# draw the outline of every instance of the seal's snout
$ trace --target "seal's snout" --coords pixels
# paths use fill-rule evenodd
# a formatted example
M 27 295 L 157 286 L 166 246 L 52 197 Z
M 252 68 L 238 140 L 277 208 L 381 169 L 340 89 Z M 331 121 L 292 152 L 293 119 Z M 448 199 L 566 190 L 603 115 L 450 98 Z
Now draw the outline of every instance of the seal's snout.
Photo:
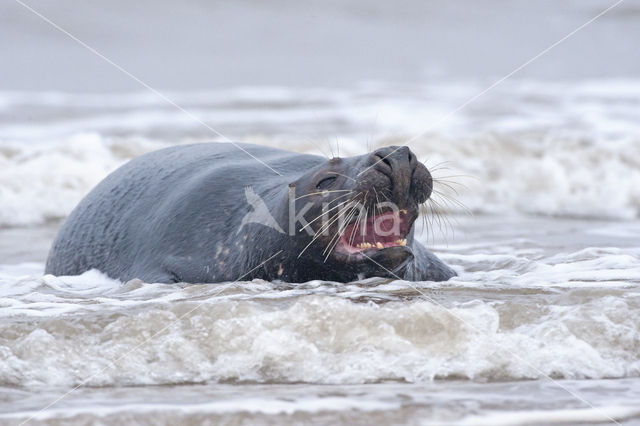
M 431 194 L 433 184 L 431 175 L 425 166 L 418 161 L 414 153 L 407 146 L 389 146 L 374 151 L 370 156 L 370 160 L 375 170 L 387 176 L 391 183 L 391 191 L 394 199 L 401 203 L 408 201 L 413 197 L 418 204 L 425 202 Z
M 379 149 L 372 153 L 372 159 L 375 163 L 375 169 L 388 176 L 392 181 L 399 191 L 404 189 L 404 193 L 408 193 L 409 188 L 407 184 L 410 183 L 412 173 L 416 166 L 417 162 L 414 155 L 409 148 L 403 146 L 399 147 L 390 146 Z

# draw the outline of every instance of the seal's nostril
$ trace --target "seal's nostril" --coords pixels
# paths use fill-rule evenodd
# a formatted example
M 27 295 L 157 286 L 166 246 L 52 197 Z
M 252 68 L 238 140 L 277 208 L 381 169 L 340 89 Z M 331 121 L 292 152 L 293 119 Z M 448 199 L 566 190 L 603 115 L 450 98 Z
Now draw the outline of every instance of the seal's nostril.
M 392 168 L 390 160 L 385 156 L 378 154 L 376 154 L 377 160 L 375 161 L 380 162 L 381 162 L 385 164 L 390 168 Z
M 408 154 L 408 158 L 410 165 L 414 160 L 415 159 L 413 154 L 409 149 Z

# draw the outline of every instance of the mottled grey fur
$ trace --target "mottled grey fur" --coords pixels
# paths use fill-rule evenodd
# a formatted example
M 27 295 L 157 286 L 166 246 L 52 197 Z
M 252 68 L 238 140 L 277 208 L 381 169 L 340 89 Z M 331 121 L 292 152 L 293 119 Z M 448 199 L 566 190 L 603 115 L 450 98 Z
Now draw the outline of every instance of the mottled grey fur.
M 241 221 L 250 208 L 245 197 L 245 187 L 251 187 L 265 202 L 276 219 L 286 231 L 288 218 L 288 193 L 290 185 L 315 175 L 327 167 L 328 160 L 318 156 L 300 154 L 262 146 L 242 144 L 243 148 L 281 173 L 281 177 L 230 143 L 206 143 L 173 147 L 149 153 L 129 162 L 108 176 L 82 200 L 66 220 L 52 246 L 46 265 L 46 273 L 58 275 L 76 275 L 95 268 L 112 277 L 124 280 L 139 278 L 148 282 L 219 282 L 236 280 L 279 251 L 276 257 L 243 277 L 297 282 L 315 279 L 347 281 L 370 275 L 391 276 L 384 269 L 374 265 L 346 265 L 344 269 L 335 261 L 323 262 L 321 250 L 309 250 L 298 259 L 298 254 L 309 239 L 306 234 L 287 235 L 260 224 L 250 223 L 240 228 Z M 416 241 L 411 241 L 413 259 L 398 272 L 408 280 L 445 280 L 456 274 Z M 355 171 L 363 169 L 361 157 L 342 159 Z

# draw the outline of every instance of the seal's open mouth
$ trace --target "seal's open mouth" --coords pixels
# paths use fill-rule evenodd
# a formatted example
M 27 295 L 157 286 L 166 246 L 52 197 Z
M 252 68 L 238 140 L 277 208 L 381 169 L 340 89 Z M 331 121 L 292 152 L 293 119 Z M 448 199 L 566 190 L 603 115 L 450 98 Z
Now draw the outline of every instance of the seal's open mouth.
M 337 252 L 350 255 L 364 252 L 380 250 L 391 247 L 406 246 L 407 242 L 406 238 L 414 218 L 405 210 L 391 211 L 367 217 L 366 220 L 354 221 L 346 227 L 336 248 Z

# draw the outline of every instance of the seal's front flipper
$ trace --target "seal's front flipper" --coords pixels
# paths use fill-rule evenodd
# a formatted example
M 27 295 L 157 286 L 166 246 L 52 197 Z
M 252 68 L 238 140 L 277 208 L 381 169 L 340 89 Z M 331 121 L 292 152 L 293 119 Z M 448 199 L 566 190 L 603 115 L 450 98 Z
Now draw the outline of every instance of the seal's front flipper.
M 423 245 L 416 241 L 414 244 L 415 261 L 406 269 L 406 279 L 413 281 L 446 281 L 453 277 L 457 276 L 457 273 L 451 268 L 442 262 L 439 258 L 424 247 Z

